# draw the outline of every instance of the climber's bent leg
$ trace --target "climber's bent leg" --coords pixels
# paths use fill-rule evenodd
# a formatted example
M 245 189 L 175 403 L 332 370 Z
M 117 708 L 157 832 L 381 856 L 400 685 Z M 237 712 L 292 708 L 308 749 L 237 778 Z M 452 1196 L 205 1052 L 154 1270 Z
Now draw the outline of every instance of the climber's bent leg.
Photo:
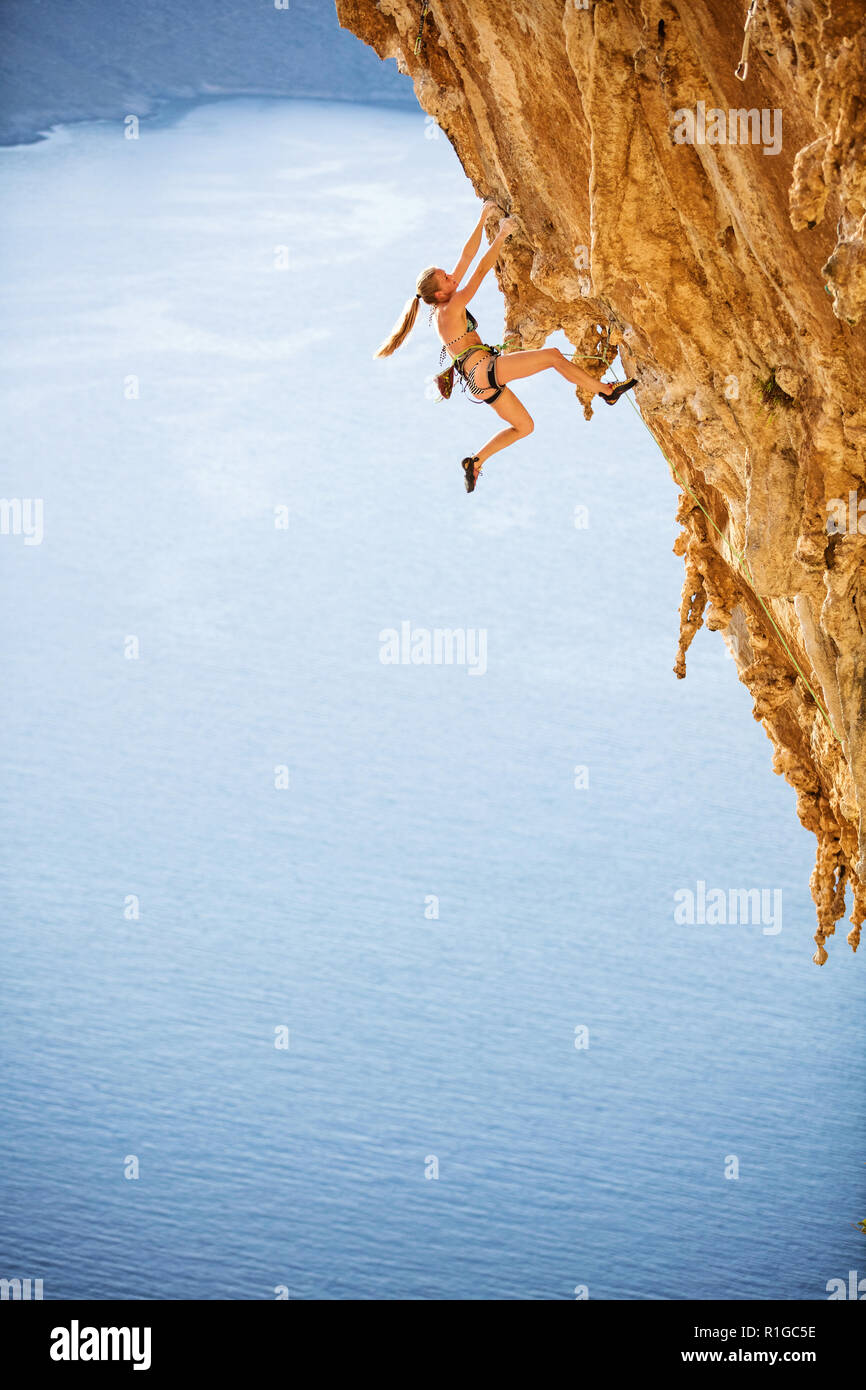
M 596 393 L 607 395 L 614 387 L 616 383 L 602 383 L 582 368 L 573 363 L 556 347 L 515 352 L 502 355 L 497 361 L 497 380 L 503 385 L 511 381 L 530 376 L 549 369 L 555 370 L 574 384 Z
M 527 409 L 510 389 L 504 389 L 498 399 L 491 404 L 491 408 L 508 423 L 508 428 L 500 431 L 489 440 L 478 452 L 479 468 L 488 458 L 531 434 L 534 428 L 534 422 Z M 503 386 L 501 372 L 504 359 L 500 357 L 497 361 L 497 377 Z

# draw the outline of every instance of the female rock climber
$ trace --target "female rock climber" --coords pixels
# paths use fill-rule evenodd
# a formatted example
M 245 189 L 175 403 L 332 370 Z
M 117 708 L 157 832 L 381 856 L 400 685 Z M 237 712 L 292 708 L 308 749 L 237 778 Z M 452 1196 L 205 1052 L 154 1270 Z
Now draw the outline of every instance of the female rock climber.
M 486 218 L 499 210 L 495 202 L 487 201 L 455 268 L 450 274 L 439 267 L 426 268 L 417 278 L 415 296 L 409 300 L 391 334 L 376 351 L 375 357 L 388 357 L 405 341 L 416 321 L 419 300 L 431 306 L 431 321 L 435 315 L 437 333 L 444 345 L 441 360 L 447 354 L 474 402 L 489 404 L 508 425 L 484 444 L 478 453 L 461 461 L 467 492 L 473 492 L 483 464 L 493 454 L 528 436 L 535 426 L 531 416 L 507 383 L 552 369 L 571 382 L 601 396 L 610 406 L 637 383 L 633 378 L 621 383 L 603 383 L 573 363 L 557 347 L 501 353 L 503 346 L 483 343 L 477 331 L 477 322 L 467 307 L 496 261 L 500 246 L 517 225 L 513 217 L 501 220 L 496 237 L 463 288 L 459 287 L 479 248 Z M 451 394 L 449 380 L 442 394 Z

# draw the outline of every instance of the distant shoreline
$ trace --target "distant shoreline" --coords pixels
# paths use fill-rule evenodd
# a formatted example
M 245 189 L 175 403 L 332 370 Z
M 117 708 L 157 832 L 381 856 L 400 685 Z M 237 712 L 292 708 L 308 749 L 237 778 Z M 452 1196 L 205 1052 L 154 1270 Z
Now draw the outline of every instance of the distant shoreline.
M 137 110 L 132 109 L 132 103 L 123 108 L 113 107 L 109 110 L 46 115 L 43 121 L 22 122 L 19 128 L 13 120 L 0 118 L 0 148 L 18 148 L 42 143 L 50 138 L 55 128 L 101 121 L 114 121 L 121 123 L 128 115 L 134 115 L 154 128 L 169 128 L 186 113 L 197 106 L 240 99 L 288 101 L 335 102 L 406 111 L 421 111 L 415 98 L 378 96 L 374 98 L 336 95 L 332 93 L 294 93 L 247 89 L 223 92 L 203 92 L 190 97 L 173 95 L 147 97 L 148 104 Z

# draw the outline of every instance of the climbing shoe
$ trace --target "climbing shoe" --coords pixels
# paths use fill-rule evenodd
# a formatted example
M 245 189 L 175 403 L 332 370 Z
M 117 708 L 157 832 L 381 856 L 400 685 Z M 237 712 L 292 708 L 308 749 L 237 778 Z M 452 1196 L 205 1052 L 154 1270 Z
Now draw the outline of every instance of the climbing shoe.
M 478 462 L 478 456 L 471 456 L 462 460 L 462 466 L 464 473 L 465 486 L 467 493 L 473 492 L 476 485 L 476 477 L 475 466 Z
M 632 378 L 618 384 L 610 394 L 602 395 L 601 398 L 606 404 L 611 405 L 615 404 L 621 396 L 634 387 L 637 383 L 637 379 Z

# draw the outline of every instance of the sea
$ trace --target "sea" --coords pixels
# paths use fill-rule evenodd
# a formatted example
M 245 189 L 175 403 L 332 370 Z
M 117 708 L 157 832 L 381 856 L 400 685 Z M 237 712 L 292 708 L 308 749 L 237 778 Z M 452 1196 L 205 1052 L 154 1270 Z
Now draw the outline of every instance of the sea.
M 262 97 L 175 102 L 150 119 L 55 125 L 42 141 L 1 150 L 3 335 L 2 725 L 5 766 L 0 793 L 3 1076 L 0 1085 L 0 1277 L 42 1279 L 45 1299 L 575 1300 L 826 1299 L 828 1283 L 863 1265 L 865 1094 L 857 960 L 838 930 L 824 968 L 814 966 L 813 847 L 720 633 L 698 633 L 683 682 L 673 676 L 683 564 L 673 553 L 677 489 L 662 454 L 627 398 L 586 420 L 570 385 L 552 371 L 514 386 L 537 423 L 532 437 L 490 459 L 471 497 L 459 466 L 502 422 L 463 395 L 437 400 L 438 343 L 423 311 L 408 343 L 389 360 L 373 359 L 425 265 L 454 266 L 480 206 L 446 138 L 420 110 Z M 492 274 L 472 303 L 486 341 L 502 341 L 503 302 Z

